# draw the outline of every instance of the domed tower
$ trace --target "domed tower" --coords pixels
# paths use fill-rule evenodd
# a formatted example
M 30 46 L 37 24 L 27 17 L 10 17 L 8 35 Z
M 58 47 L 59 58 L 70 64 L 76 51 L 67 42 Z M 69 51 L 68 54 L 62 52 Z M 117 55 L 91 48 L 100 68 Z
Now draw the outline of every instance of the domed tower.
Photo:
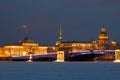
M 105 44 L 109 43 L 109 38 L 107 34 L 104 26 L 102 26 L 101 33 L 99 34 L 98 41 L 99 46 L 101 44 Z

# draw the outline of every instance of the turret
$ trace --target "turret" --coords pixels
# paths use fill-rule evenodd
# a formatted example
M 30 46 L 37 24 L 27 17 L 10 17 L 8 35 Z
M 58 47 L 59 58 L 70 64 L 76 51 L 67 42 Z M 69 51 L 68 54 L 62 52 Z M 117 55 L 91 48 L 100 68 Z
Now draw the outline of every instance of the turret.
M 105 28 L 106 27 L 102 26 L 101 32 L 106 32 L 105 29 Z

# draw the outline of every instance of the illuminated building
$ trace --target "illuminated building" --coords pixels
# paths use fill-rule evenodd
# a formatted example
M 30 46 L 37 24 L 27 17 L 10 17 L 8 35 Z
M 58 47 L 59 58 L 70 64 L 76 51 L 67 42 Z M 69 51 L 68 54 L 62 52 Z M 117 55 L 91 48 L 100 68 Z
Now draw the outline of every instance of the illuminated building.
M 101 50 L 115 50 L 118 46 L 116 41 L 115 40 L 111 41 L 110 42 L 109 37 L 106 31 L 104 26 L 102 26 L 101 33 L 99 34 L 98 41 L 98 49 Z
M 64 42 L 60 45 L 64 45 L 63 46 L 65 50 L 65 51 L 70 52 L 79 52 L 83 50 L 96 50 L 97 48 L 97 44 L 96 43 L 88 42 L 80 42 L 73 41 L 69 42 Z
M 52 53 L 57 52 L 57 47 L 55 46 L 48 46 L 47 51 L 47 53 Z
M 46 54 L 47 52 L 47 46 L 39 46 L 39 44 L 38 43 L 31 40 L 27 37 L 25 39 L 20 41 L 17 43 L 3 46 L 0 50 L 0 54 L 2 54 L 0 56 L 4 56 L 2 55 L 7 56 L 21 56 L 33 54 Z
M 82 50 L 89 50 L 98 49 L 96 41 L 87 42 L 83 42 L 71 41 L 64 42 L 62 36 L 62 29 L 60 25 L 60 31 L 59 40 L 56 41 L 56 47 L 59 47 L 57 48 L 62 47 L 64 48 L 64 51 L 69 52 L 78 52 Z
M 99 34 L 98 41 L 98 45 L 105 44 L 109 43 L 109 38 L 107 34 L 104 26 L 102 26 L 101 33 Z
M 87 42 L 83 41 L 84 42 L 76 41 L 63 41 L 62 30 L 62 26 L 60 25 L 59 39 L 56 41 L 56 45 L 54 46 L 42 46 L 38 44 L 38 43 L 31 40 L 27 37 L 26 38 L 22 40 L 17 43 L 8 45 L 6 45 L 0 48 L 0 57 L 3 56 L 3 57 L 6 56 L 20 56 L 34 54 L 46 54 L 54 52 L 57 52 L 59 49 L 59 47 L 62 47 L 63 51 L 68 52 L 79 52 L 85 50 L 90 50 L 88 51 L 97 50 L 114 50 L 118 48 L 117 42 L 114 40 L 115 41 L 110 41 L 108 36 L 107 34 L 104 26 L 102 26 L 101 33 L 99 35 L 98 40 L 98 44 L 97 41 L 91 41 Z
M 96 41 L 91 41 L 87 42 L 83 41 L 84 42 L 78 41 L 65 41 L 67 42 L 63 41 L 62 34 L 61 25 L 60 27 L 60 32 L 59 39 L 56 43 L 56 47 L 60 47 L 60 46 L 64 48 L 64 51 L 71 52 L 78 52 L 84 50 L 92 50 L 90 51 L 95 50 L 116 50 L 114 49 L 118 48 L 117 42 L 115 40 L 111 41 L 110 42 L 109 37 L 106 31 L 104 26 L 102 26 L 101 31 L 98 37 L 98 42 Z
M 4 48 L 0 48 L 0 57 L 6 57 L 7 55 L 5 53 L 5 49 Z

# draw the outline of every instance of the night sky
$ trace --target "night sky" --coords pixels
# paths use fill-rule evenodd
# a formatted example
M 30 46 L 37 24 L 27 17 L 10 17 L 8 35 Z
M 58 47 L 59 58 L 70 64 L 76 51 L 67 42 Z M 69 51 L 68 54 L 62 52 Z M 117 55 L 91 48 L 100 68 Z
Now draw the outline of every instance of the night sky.
M 41 44 L 45 44 L 54 45 L 59 35 L 59 24 L 62 24 L 63 37 L 64 41 L 84 41 L 97 40 L 99 34 L 101 29 L 102 25 L 104 25 L 106 29 L 109 36 L 110 40 L 117 40 L 119 43 L 120 41 L 120 0 L 0 0 L 0 45 L 2 45 L 8 43 L 13 43 L 23 39 L 27 34 L 29 38 Z M 27 24 L 28 30 L 28 35 L 25 31 L 22 27 L 23 24 Z

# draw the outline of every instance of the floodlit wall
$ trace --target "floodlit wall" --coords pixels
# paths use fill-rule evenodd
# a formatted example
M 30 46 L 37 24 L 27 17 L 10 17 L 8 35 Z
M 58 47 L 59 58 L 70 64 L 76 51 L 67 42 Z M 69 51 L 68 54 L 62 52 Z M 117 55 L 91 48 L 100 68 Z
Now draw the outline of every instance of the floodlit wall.
M 0 48 L 0 57 L 8 57 L 10 55 L 5 54 L 5 49 L 4 48 Z

